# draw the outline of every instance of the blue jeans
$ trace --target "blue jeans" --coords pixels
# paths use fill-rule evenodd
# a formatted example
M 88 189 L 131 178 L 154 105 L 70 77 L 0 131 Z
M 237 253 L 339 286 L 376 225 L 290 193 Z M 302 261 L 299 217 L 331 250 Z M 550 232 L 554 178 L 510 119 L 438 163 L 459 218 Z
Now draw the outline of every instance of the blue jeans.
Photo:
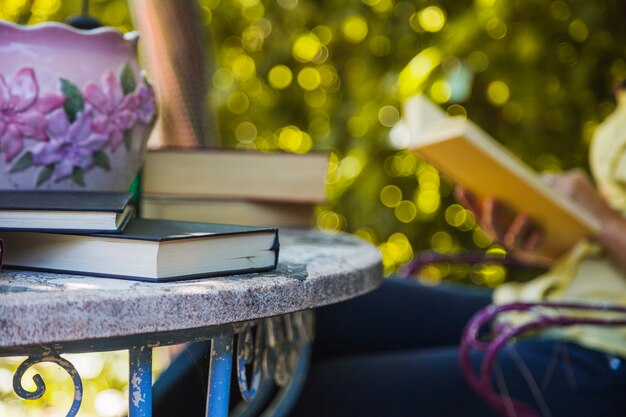
M 417 417 L 487 417 L 496 415 L 466 384 L 458 364 L 458 343 L 465 324 L 474 313 L 491 302 L 491 293 L 482 291 L 447 287 L 426 287 L 410 281 L 389 278 L 377 291 L 349 301 L 318 309 L 316 317 L 316 337 L 313 363 L 302 395 L 291 417 Z M 506 348 L 498 357 L 498 368 L 494 378 L 496 386 L 504 387 L 511 397 L 520 400 L 551 417 L 626 417 L 626 364 L 620 359 L 567 342 L 541 339 L 524 339 Z M 472 359 L 477 365 L 481 357 L 477 354 Z

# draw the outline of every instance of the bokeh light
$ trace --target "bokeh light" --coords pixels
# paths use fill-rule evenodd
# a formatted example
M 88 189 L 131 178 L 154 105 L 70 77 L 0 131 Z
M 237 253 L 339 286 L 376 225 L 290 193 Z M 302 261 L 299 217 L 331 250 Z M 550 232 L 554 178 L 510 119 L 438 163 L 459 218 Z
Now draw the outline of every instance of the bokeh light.
M 234 84 L 235 79 L 234 75 L 232 71 L 226 68 L 219 68 L 213 75 L 212 80 L 213 86 L 217 88 L 217 89 L 226 90 L 230 89 Z
M 389 38 L 382 35 L 378 35 L 371 38 L 369 42 L 369 50 L 374 56 L 383 57 L 390 53 L 391 49 L 391 42 Z
M 278 142 L 280 149 L 291 152 L 298 153 L 306 153 L 312 148 L 312 140 L 309 134 L 301 130 L 295 126 L 287 126 L 279 130 L 278 135 Z
M 436 80 L 431 86 L 430 91 L 430 95 L 433 101 L 437 103 L 445 103 L 451 99 L 452 95 L 452 91 L 450 85 L 444 80 Z
M 497 80 L 490 83 L 487 88 L 487 98 L 493 105 L 498 106 L 503 106 L 509 99 L 510 95 L 510 91 L 508 86 L 505 82 L 500 80 Z
M 494 17 L 488 20 L 486 24 L 485 28 L 488 34 L 494 39 L 499 40 L 505 37 L 508 31 L 508 27 L 507 27 L 506 23 L 499 19 Z
M 397 108 L 390 105 L 381 107 L 378 113 L 378 119 L 381 124 L 386 127 L 393 127 L 400 119 L 400 114 Z
M 446 17 L 444 11 L 440 7 L 434 6 L 429 6 L 421 10 L 418 14 L 418 20 L 420 25 L 425 31 L 430 32 L 436 32 L 440 31 L 443 27 L 446 21 Z
M 342 24 L 343 34 L 346 40 L 351 43 L 359 43 L 364 40 L 368 33 L 368 25 L 366 21 L 363 17 L 359 16 L 352 16 L 345 19 Z
M 240 80 L 246 80 L 254 76 L 256 72 L 256 67 L 255 62 L 249 55 L 241 54 L 234 59 L 232 63 L 232 70 L 236 78 Z
M 322 45 L 318 37 L 314 33 L 310 33 L 305 35 L 298 37 L 293 46 L 293 54 L 295 58 L 302 62 L 308 62 L 313 61 L 316 56 L 321 52 Z
M 227 106 L 230 111 L 235 114 L 241 114 L 246 112 L 249 106 L 249 99 L 247 95 L 241 92 L 236 91 L 232 93 L 229 97 L 227 102 Z
M 550 3 L 549 9 L 550 13 L 555 20 L 563 22 L 568 20 L 570 16 L 570 8 L 566 1 L 558 0 Z
M 293 79 L 293 75 L 291 69 L 284 65 L 278 65 L 273 67 L 270 71 L 268 75 L 268 80 L 270 84 L 273 88 L 280 89 L 284 89 L 288 87 L 291 83 Z
M 310 91 L 315 89 L 319 87 L 321 83 L 321 77 L 320 73 L 317 68 L 311 67 L 306 67 L 299 72 L 297 76 L 297 81 L 300 86 L 305 90 Z
M 383 204 L 388 207 L 395 207 L 399 205 L 402 200 L 402 192 L 400 188 L 394 185 L 386 185 L 381 189 L 380 194 L 380 199 Z

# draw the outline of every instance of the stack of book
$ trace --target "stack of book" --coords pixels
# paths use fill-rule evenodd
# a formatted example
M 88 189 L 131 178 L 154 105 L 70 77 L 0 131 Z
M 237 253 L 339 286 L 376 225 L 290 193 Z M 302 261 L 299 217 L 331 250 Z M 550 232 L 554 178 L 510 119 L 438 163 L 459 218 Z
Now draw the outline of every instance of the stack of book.
M 4 239 L 4 263 L 6 267 L 153 281 L 168 281 L 229 274 L 270 270 L 276 267 L 279 247 L 277 228 L 138 218 L 134 217 L 134 209 L 129 203 L 132 194 L 115 192 L 0 191 L 0 239 Z
M 201 149 L 166 149 L 148 152 L 142 173 L 140 213 L 142 217 L 222 223 L 231 223 L 254 226 L 298 227 L 303 228 L 312 227 L 315 206 L 326 201 L 325 182 L 329 155 L 320 151 L 302 155 L 279 152 L 266 153 L 262 152 L 205 148 Z

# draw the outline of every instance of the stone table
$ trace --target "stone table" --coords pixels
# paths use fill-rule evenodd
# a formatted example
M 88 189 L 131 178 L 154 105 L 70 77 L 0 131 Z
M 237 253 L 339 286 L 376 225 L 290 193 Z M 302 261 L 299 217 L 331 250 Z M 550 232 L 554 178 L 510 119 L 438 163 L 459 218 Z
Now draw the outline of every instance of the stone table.
M 68 416 L 77 415 L 82 399 L 82 382 L 74 367 L 59 354 L 66 353 L 128 349 L 130 353 L 130 375 L 129 416 L 151 416 L 152 408 L 151 348 L 192 341 L 212 340 L 207 416 L 228 416 L 228 397 L 233 353 L 235 349 L 240 390 L 249 404 L 237 408 L 235 414 L 244 416 L 266 399 L 259 395 L 271 380 L 283 388 L 265 415 L 284 415 L 299 393 L 307 369 L 312 337 L 312 308 L 338 302 L 372 291 L 383 279 L 380 255 L 372 245 L 345 234 L 332 234 L 315 231 L 281 230 L 279 262 L 276 271 L 163 283 L 154 283 L 74 275 L 12 270 L 0 270 L 0 356 L 29 355 L 14 375 L 14 389 L 22 398 L 37 399 L 46 391 L 38 374 L 34 379 L 39 389 L 32 394 L 21 387 L 21 377 L 31 365 L 41 362 L 53 362 L 63 367 L 74 380 L 75 398 Z

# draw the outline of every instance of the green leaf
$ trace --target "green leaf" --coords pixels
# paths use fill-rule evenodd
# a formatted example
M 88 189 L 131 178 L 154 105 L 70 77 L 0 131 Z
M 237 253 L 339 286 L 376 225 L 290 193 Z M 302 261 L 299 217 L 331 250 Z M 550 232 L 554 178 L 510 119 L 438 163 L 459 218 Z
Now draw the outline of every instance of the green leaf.
M 129 129 L 124 132 L 124 136 L 123 141 L 126 149 L 129 151 L 131 150 L 132 138 L 132 133 L 130 129 Z
M 84 177 L 84 171 L 82 168 L 78 167 L 74 167 L 72 174 L 72 178 L 74 182 L 78 185 L 83 187 L 85 186 Z
M 27 169 L 32 166 L 33 161 L 32 160 L 32 153 L 30 152 L 26 152 L 16 161 L 15 165 L 11 168 L 10 173 L 13 173 L 23 171 Z
M 93 160 L 95 165 L 106 170 L 106 171 L 110 171 L 111 169 L 110 162 L 108 157 L 106 153 L 102 151 L 97 151 L 93 153 Z
M 36 185 L 37 187 L 43 184 L 49 180 L 51 178 L 54 171 L 55 165 L 53 164 L 49 164 L 44 167 L 39 173 L 38 177 L 37 178 Z
M 124 94 L 127 95 L 133 92 L 136 88 L 136 80 L 132 69 L 128 62 L 126 63 L 123 68 L 120 78 L 120 81 Z
M 64 108 L 69 121 L 71 123 L 75 121 L 78 113 L 84 109 L 84 99 L 81 92 L 76 85 L 67 80 L 62 78 L 61 81 L 61 88 L 62 92 L 65 97 Z
M 147 88 L 152 89 L 153 89 L 153 87 L 151 83 L 147 77 L 145 71 L 142 71 L 140 75 L 141 75 L 141 81 L 145 84 Z

